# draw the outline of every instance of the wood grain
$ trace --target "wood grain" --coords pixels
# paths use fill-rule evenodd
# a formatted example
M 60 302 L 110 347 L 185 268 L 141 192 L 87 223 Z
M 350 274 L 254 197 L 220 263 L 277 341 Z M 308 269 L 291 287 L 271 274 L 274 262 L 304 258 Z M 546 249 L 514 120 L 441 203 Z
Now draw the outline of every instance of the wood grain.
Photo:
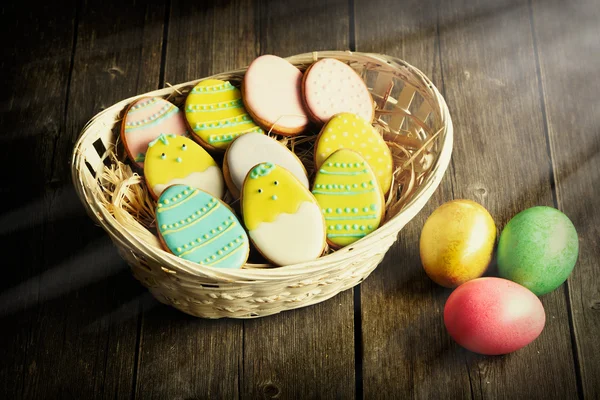
M 20 38 L 5 40 L 0 65 L 0 92 L 2 97 L 0 117 L 0 142 L 2 146 L 0 165 L 3 175 L 1 184 L 0 239 L 3 251 L 3 277 L 0 286 L 0 360 L 0 398 L 24 398 L 32 379 L 39 377 L 39 369 L 34 357 L 38 349 L 34 338 L 39 329 L 38 311 L 40 294 L 44 292 L 40 276 L 47 268 L 42 243 L 49 238 L 44 234 L 51 214 L 46 204 L 56 189 L 50 182 L 53 147 L 57 137 L 64 132 L 64 114 L 74 35 L 75 8 L 73 2 L 32 8 L 15 2 L 2 4 L 1 13 L 4 31 Z
M 138 83 L 138 74 L 142 69 L 152 76 L 152 67 L 161 63 L 152 54 L 160 54 L 160 41 L 164 16 L 164 6 L 138 6 L 133 2 L 120 1 L 70 6 L 78 13 L 77 34 L 69 36 L 76 40 L 71 81 L 62 83 L 68 91 L 67 109 L 61 108 L 66 121 L 52 146 L 46 147 L 51 161 L 49 167 L 51 184 L 56 190 L 48 192 L 45 202 L 49 215 L 43 233 L 46 240 L 38 244 L 43 256 L 39 280 L 39 306 L 36 324 L 30 334 L 32 351 L 27 359 L 29 373 L 25 378 L 23 396 L 29 398 L 73 398 L 128 397 L 132 394 L 140 298 L 144 299 L 144 291 L 132 277 L 127 266 L 119 257 L 104 232 L 94 226 L 85 213 L 70 185 L 69 161 L 73 144 L 85 122 L 104 107 L 133 94 L 155 88 L 158 80 L 158 66 L 152 82 Z M 144 42 L 158 25 L 158 42 Z M 54 15 L 55 10 L 45 10 Z
M 265 318 L 245 322 L 242 392 L 242 398 L 353 398 L 355 393 L 353 301 L 352 291 L 348 290 L 321 304 Z M 311 0 L 302 2 L 288 1 L 276 1 L 256 3 L 257 23 L 260 30 L 260 54 L 274 54 L 283 57 L 308 51 L 332 49 L 344 50 L 348 48 L 349 16 L 347 1 L 333 1 L 325 2 Z
M 467 198 L 480 202 L 489 210 L 500 230 L 519 211 L 535 205 L 553 205 L 549 155 L 546 149 L 543 116 L 536 73 L 535 54 L 527 2 L 503 1 L 474 2 L 459 0 L 443 2 L 439 10 L 441 56 L 446 94 L 455 126 L 455 141 L 453 186 L 455 198 Z M 472 396 L 478 398 L 572 398 L 577 396 L 574 361 L 571 346 L 567 306 L 562 288 L 541 298 L 547 317 L 546 327 L 538 339 L 524 349 L 503 357 L 488 357 L 466 354 L 465 361 L 470 378 Z
M 534 1 L 532 9 L 534 33 L 536 38 L 547 125 L 558 207 L 574 222 L 580 238 L 580 253 L 578 262 L 568 282 L 568 291 L 578 359 L 581 369 L 582 393 L 585 398 L 600 398 L 600 344 L 597 338 L 600 327 L 600 271 L 598 267 L 598 256 L 600 252 L 600 215 L 597 211 L 600 205 L 599 195 L 600 177 L 600 101 L 597 95 L 600 79 L 597 69 L 600 44 L 597 39 L 600 35 L 598 23 L 600 12 L 597 1 L 569 1 Z
M 242 352 L 243 322 L 238 320 L 204 320 L 188 316 L 170 307 L 161 305 L 144 313 L 143 327 L 140 343 L 140 357 L 136 393 L 136 397 L 142 399 L 239 398 L 240 373 L 242 366 Z M 253 10 L 246 2 L 186 2 L 173 1 L 169 16 L 164 78 L 166 82 L 176 84 L 247 65 L 255 56 L 255 36 Z
M 20 256 L 3 258 L 3 279 L 0 283 L 0 398 L 154 398 L 158 399 L 235 398 L 600 398 L 600 345 L 596 337 L 600 327 L 599 217 L 600 151 L 600 102 L 597 98 L 600 8 L 596 0 L 499 0 L 404 1 L 384 0 L 283 1 L 217 0 L 203 2 L 114 0 L 106 2 L 7 3 L 0 6 L 3 27 L 15 38 L 6 42 L 0 65 L 2 168 L 0 238 L 4 249 Z M 258 54 L 290 55 L 314 50 L 347 49 L 355 44 L 358 51 L 374 51 L 398 56 L 424 71 L 444 94 L 454 121 L 455 143 L 452 165 L 426 208 L 405 228 L 383 262 L 357 290 L 356 305 L 351 290 L 313 306 L 262 319 L 243 321 L 197 319 L 158 303 L 133 277 L 104 232 L 91 223 L 70 185 L 69 161 L 73 144 L 85 122 L 102 109 L 128 96 L 249 64 Z M 489 209 L 500 230 L 515 213 L 533 205 L 556 205 L 572 219 L 580 236 L 580 258 L 567 284 L 542 298 L 548 322 L 540 338 L 524 349 L 503 357 L 482 357 L 463 350 L 447 335 L 442 321 L 443 306 L 451 291 L 435 285 L 423 272 L 418 253 L 419 233 L 427 216 L 442 203 L 453 198 L 470 198 Z
M 418 247 L 420 231 L 426 218 L 436 207 L 452 198 L 452 181 L 453 169 L 452 164 L 438 189 L 427 205 L 400 233 L 398 242 L 392 247 L 383 262 L 361 286 L 361 296 L 363 343 L 363 389 L 365 398 L 381 397 L 383 387 L 388 397 L 415 398 L 465 398 L 470 396 L 468 373 L 465 369 L 462 353 L 445 333 L 442 316 L 443 307 L 447 292 L 428 279 L 421 266 Z M 434 2 L 413 1 L 401 3 L 391 0 L 356 2 L 356 43 L 358 51 L 379 52 L 396 56 L 407 61 L 425 73 L 443 93 L 444 86 L 439 57 L 439 45 L 437 31 L 437 8 Z
M 548 167 L 551 160 L 546 152 L 541 107 L 536 80 L 533 45 L 526 2 L 481 2 L 451 1 L 442 3 L 440 8 L 423 3 L 389 12 L 393 16 L 407 14 L 408 21 L 396 25 L 407 30 L 399 42 L 394 31 L 387 33 L 376 25 L 371 30 L 369 10 L 378 9 L 371 2 L 362 9 L 357 1 L 357 47 L 361 50 L 362 36 L 369 38 L 375 30 L 374 51 L 384 44 L 418 66 L 420 57 L 433 52 L 423 51 L 423 44 L 436 28 L 439 34 L 444 94 L 449 105 L 456 131 L 453 168 L 448 171 L 454 198 L 468 198 L 479 202 L 489 210 L 500 228 L 518 211 L 537 204 L 552 205 L 551 181 Z M 422 273 L 418 256 L 418 234 L 422 226 L 423 215 L 401 233 L 400 243 L 388 257 L 398 272 L 390 272 L 378 286 L 375 280 L 365 282 L 362 294 L 365 353 L 365 394 L 376 393 L 378 387 L 393 387 L 408 396 L 428 398 L 451 394 L 455 397 L 522 397 L 541 398 L 558 395 L 564 397 L 576 396 L 575 370 L 571 353 L 566 304 L 561 290 L 543 298 L 549 320 L 543 334 L 536 342 L 519 352 L 503 357 L 485 357 L 466 352 L 449 339 L 442 322 L 443 305 L 450 291 L 434 287 Z M 390 327 L 369 344 L 369 331 L 375 331 L 377 327 Z M 397 312 L 390 312 L 390 297 L 397 308 Z M 531 378 L 543 385 L 530 386 Z M 390 2 L 384 6 L 391 11 L 395 5 Z M 518 176 L 511 165 L 520 165 Z M 412 360 L 406 366 L 396 360 Z M 388 368 L 378 369 L 383 359 Z M 385 274 L 385 264 L 378 273 Z M 495 273 L 492 265 L 489 275 Z

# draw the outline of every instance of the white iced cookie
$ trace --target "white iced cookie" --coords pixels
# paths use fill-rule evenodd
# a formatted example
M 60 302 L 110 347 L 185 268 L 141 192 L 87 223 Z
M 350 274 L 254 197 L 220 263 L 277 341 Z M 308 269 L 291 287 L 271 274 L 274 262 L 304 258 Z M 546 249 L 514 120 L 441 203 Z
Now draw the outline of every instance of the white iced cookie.
M 258 164 L 268 162 L 278 165 L 286 169 L 290 172 L 301 182 L 304 187 L 308 188 L 309 184 L 306 171 L 302 163 L 294 153 L 274 139 L 259 133 L 249 133 L 234 140 L 228 149 L 224 157 L 223 170 L 227 186 L 234 197 L 239 197 L 244 180 L 252 168 Z

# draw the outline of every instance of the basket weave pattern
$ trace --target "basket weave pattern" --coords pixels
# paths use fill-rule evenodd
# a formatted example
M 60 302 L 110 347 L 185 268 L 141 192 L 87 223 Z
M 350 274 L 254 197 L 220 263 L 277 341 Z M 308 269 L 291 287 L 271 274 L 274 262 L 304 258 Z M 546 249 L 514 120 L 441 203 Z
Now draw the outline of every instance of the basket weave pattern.
M 437 139 L 428 145 L 432 155 L 432 164 L 409 199 L 395 215 L 387 215 L 385 224 L 371 234 L 349 246 L 311 262 L 277 268 L 246 268 L 238 270 L 218 269 L 198 265 L 179 258 L 162 250 L 155 236 L 132 218 L 124 219 L 110 213 L 101 200 L 104 195 L 100 177 L 106 164 L 110 162 L 107 149 L 114 148 L 118 134 L 116 127 L 126 106 L 138 98 L 148 96 L 170 97 L 188 91 L 198 80 L 155 91 L 121 101 L 95 116 L 84 128 L 73 152 L 72 173 L 75 188 L 90 216 L 108 233 L 120 254 L 129 264 L 135 277 L 148 288 L 156 299 L 191 315 L 208 318 L 251 318 L 268 315 L 321 302 L 363 281 L 381 261 L 401 230 L 422 208 L 438 186 L 448 165 L 452 149 L 452 124 L 446 104 L 437 89 L 420 71 L 399 59 L 377 54 L 330 51 L 297 55 L 286 59 L 303 70 L 319 58 L 332 57 L 348 63 L 363 77 L 377 105 L 378 124 L 385 128 L 384 138 L 389 142 L 402 135 L 425 143 L 429 139 Z M 244 69 L 210 77 L 217 79 L 228 79 L 232 76 L 243 77 Z

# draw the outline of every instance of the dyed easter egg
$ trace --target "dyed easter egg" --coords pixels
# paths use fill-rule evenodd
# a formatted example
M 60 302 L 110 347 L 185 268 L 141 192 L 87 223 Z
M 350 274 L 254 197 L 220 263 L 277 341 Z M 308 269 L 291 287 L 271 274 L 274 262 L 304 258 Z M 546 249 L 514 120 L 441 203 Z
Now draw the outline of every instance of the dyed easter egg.
M 174 185 L 166 189 L 159 198 L 156 213 L 156 220 L 161 241 L 166 249 L 178 257 L 204 265 L 219 268 L 239 268 L 246 262 L 249 252 L 249 241 L 244 229 L 230 209 L 223 203 L 209 194 L 190 186 L 180 185 Z
M 223 167 L 226 183 L 234 197 L 239 197 L 244 180 L 251 169 L 259 163 L 268 162 L 281 166 L 290 172 L 308 189 L 309 185 L 306 171 L 300 159 L 291 151 L 286 147 L 274 139 L 265 135 L 256 133 L 249 133 L 235 140 L 226 151 L 224 159 Z
M 244 76 L 242 87 L 243 95 L 242 97 L 246 108 L 255 121 L 267 131 L 271 130 L 282 135 L 291 136 L 296 135 L 305 130 L 310 123 L 302 102 L 302 72 L 285 59 L 272 55 L 264 55 L 255 59 L 249 66 Z
M 382 192 L 385 194 L 389 191 L 391 184 L 393 163 L 391 153 L 382 137 L 368 121 L 354 114 L 348 113 L 340 113 L 331 118 L 323 127 L 317 139 L 314 153 L 315 163 L 317 170 L 334 151 L 344 148 L 354 150 L 360 154 L 370 166 L 375 174 Z
M 312 192 L 320 206 L 327 225 L 327 241 L 333 248 L 339 248 L 350 244 L 372 232 L 378 228 L 385 211 L 384 199 L 378 185 L 375 175 L 369 166 L 359 154 L 351 150 L 343 149 L 335 152 L 329 157 L 325 161 L 317 172 Z
M 162 135 L 149 144 L 144 167 L 144 174 L 148 189 L 155 199 L 170 185 L 182 184 L 191 186 L 205 191 L 218 198 L 223 198 L 225 185 L 220 168 L 206 151 L 192 140 L 182 136 L 168 135 Z
M 496 226 L 490 214 L 484 207 L 477 203 L 469 200 L 455 200 L 446 203 L 437 208 L 429 217 L 424 224 L 420 238 L 420 257 L 425 271 L 430 278 L 440 285 L 447 287 L 455 287 L 473 279 L 480 277 L 486 270 L 491 260 L 496 236 Z
M 464 284 L 453 291 L 446 302 L 444 310 L 444 322 L 450 336 L 461 346 L 476 353 L 488 355 L 497 355 L 509 353 L 522 348 L 536 339 L 543 330 L 545 323 L 545 313 L 541 302 L 533 293 L 522 286 L 504 279 L 491 277 L 475 279 Z
M 312 64 L 305 73 L 303 79 L 303 97 L 306 108 L 312 120 L 321 125 L 328 121 L 333 115 L 344 112 L 348 112 L 358 115 L 367 121 L 372 121 L 374 116 L 374 106 L 372 98 L 362 78 L 348 65 L 338 60 L 330 58 L 324 58 Z
M 326 244 L 325 235 L 325 223 L 318 204 L 313 195 L 290 172 L 279 166 L 269 163 L 263 163 L 254 167 L 248 175 L 243 185 L 241 200 L 244 222 L 251 240 L 262 255 L 276 265 L 289 265 L 317 259 L 323 252 Z
M 139 167 L 143 167 L 148 144 L 162 134 L 184 135 L 187 134 L 187 126 L 183 115 L 177 107 L 166 100 L 158 97 L 143 98 L 133 103 L 127 110 L 121 130 L 121 137 L 127 154 L 130 159 L 136 162 Z
M 567 216 L 555 208 L 539 206 L 527 209 L 514 216 L 505 227 L 500 236 L 497 255 L 498 261 L 498 268 L 500 276 L 518 283 L 526 287 L 539 296 L 553 291 L 565 281 L 571 273 L 577 260 L 579 247 L 577 232 L 573 224 Z
M 185 108 L 185 115 L 196 139 L 205 147 L 224 151 L 235 138 L 246 133 L 255 132 L 263 133 L 262 129 L 257 126 L 247 112 L 243 104 L 240 91 L 229 82 L 215 79 L 200 81 L 191 91 L 186 99 Z

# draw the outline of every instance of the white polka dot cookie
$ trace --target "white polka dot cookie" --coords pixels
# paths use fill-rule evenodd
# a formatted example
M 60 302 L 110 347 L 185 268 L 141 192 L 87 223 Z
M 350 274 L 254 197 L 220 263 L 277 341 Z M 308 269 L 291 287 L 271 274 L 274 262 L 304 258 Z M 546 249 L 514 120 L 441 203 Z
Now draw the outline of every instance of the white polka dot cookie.
M 311 120 L 320 125 L 326 123 L 333 115 L 344 112 L 354 113 L 371 123 L 374 117 L 374 102 L 362 78 L 348 65 L 335 59 L 326 58 L 313 63 L 305 73 L 303 79 L 303 100 Z
M 347 113 L 340 113 L 331 118 L 328 123 L 324 125 L 316 141 L 314 156 L 317 170 L 334 151 L 345 148 L 353 150 L 359 153 L 371 167 L 376 176 L 383 194 L 387 194 L 390 189 L 393 169 L 393 163 L 390 150 L 381 136 L 370 123 L 355 114 Z
M 301 89 L 302 79 L 302 72 L 289 62 L 279 57 L 271 55 L 265 55 L 255 59 L 250 65 L 245 73 L 242 86 L 243 100 L 246 108 L 254 120 L 266 131 L 272 131 L 285 136 L 294 136 L 304 131 L 310 122 L 303 105 Z
M 317 172 L 312 192 L 319 204 L 324 215 L 327 226 L 327 240 L 331 247 L 338 248 L 346 246 L 367 235 L 379 227 L 385 211 L 384 200 L 375 175 L 369 165 L 357 152 L 347 149 L 341 149 L 333 153 L 323 164 Z

